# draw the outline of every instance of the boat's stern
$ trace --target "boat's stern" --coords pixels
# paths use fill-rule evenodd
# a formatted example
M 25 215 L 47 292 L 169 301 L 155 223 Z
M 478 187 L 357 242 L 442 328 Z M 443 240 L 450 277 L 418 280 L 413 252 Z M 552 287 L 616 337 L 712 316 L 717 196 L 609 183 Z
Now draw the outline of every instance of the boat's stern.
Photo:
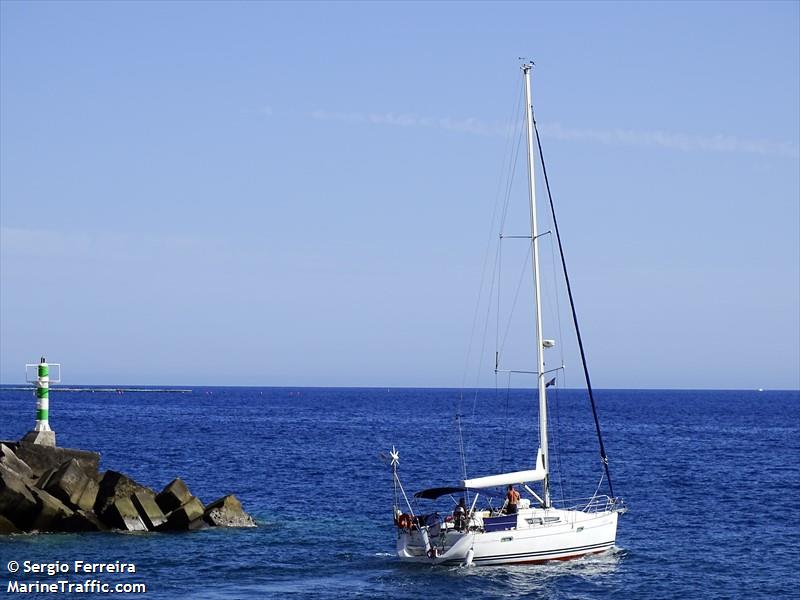
M 402 560 L 412 562 L 416 562 L 427 561 L 428 557 L 426 548 L 419 531 L 401 530 L 397 537 L 396 550 L 397 556 Z
M 399 530 L 396 547 L 397 556 L 404 562 L 410 562 L 432 564 L 459 564 L 464 562 L 472 545 L 473 535 L 467 532 L 443 531 L 431 532 L 429 527 L 422 527 L 418 529 L 403 529 Z

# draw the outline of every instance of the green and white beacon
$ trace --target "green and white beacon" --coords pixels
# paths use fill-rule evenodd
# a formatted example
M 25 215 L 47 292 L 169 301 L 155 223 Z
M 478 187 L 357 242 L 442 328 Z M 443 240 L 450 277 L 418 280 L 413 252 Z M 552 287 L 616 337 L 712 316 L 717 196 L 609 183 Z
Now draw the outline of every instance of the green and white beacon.
M 37 399 L 36 418 L 36 424 L 34 430 L 30 431 L 22 438 L 23 442 L 55 447 L 55 432 L 49 427 L 49 383 L 59 383 L 61 379 L 61 365 L 57 363 L 47 363 L 45 357 L 41 357 L 39 364 L 26 364 L 26 382 L 36 384 L 35 395 Z M 56 367 L 57 373 L 56 377 L 50 377 L 50 369 Z M 35 369 L 36 377 L 32 378 L 29 374 Z

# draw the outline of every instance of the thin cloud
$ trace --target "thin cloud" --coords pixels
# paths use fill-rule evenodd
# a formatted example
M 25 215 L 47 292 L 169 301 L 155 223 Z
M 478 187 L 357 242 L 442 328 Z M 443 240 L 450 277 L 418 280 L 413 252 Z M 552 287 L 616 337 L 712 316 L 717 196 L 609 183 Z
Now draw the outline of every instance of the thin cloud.
M 691 134 L 659 131 L 642 131 L 621 129 L 605 130 L 563 128 L 559 123 L 541 125 L 539 128 L 543 136 L 570 141 L 587 141 L 610 145 L 640 146 L 659 147 L 687 152 L 702 151 L 706 152 L 745 153 L 782 156 L 793 158 L 800 156 L 797 145 L 790 142 L 777 142 L 766 140 L 743 139 L 727 135 L 704 136 Z
M 327 121 L 337 121 L 378 125 L 385 125 L 401 127 L 419 127 L 448 130 L 480 135 L 501 135 L 506 133 L 508 128 L 494 124 L 485 122 L 473 117 L 458 119 L 447 117 L 436 118 L 430 117 L 422 117 L 411 114 L 383 113 L 354 113 L 334 112 L 323 110 L 316 110 L 311 113 L 311 118 Z
M 723 134 L 710 136 L 675 132 L 617 129 L 604 130 L 598 129 L 578 129 L 563 127 L 560 123 L 539 124 L 539 129 L 543 137 L 567 141 L 586 142 L 620 146 L 658 147 L 687 152 L 744 153 L 799 158 L 798 144 L 786 141 L 778 142 L 769 140 L 745 139 Z M 311 113 L 311 117 L 318 120 L 401 127 L 416 127 L 446 130 L 478 135 L 500 136 L 509 134 L 509 127 L 495 122 L 487 122 L 473 117 L 459 119 L 448 117 L 424 117 L 403 113 L 380 113 L 336 112 L 324 110 L 316 110 Z

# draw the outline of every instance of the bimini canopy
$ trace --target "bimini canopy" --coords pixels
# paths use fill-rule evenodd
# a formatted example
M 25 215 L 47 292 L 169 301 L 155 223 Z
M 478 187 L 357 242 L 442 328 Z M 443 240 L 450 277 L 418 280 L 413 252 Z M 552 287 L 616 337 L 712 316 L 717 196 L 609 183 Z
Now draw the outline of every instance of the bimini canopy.
M 464 480 L 462 482 L 465 487 L 482 489 L 485 488 L 498 487 L 511 484 L 520 484 L 529 482 L 542 481 L 547 475 L 547 471 L 544 466 L 543 453 L 539 450 L 536 469 L 494 475 Z
M 434 500 L 442 496 L 462 492 L 482 493 L 486 495 L 484 490 L 475 488 L 458 486 L 453 487 L 440 487 L 423 490 L 414 494 L 415 498 L 427 499 Z

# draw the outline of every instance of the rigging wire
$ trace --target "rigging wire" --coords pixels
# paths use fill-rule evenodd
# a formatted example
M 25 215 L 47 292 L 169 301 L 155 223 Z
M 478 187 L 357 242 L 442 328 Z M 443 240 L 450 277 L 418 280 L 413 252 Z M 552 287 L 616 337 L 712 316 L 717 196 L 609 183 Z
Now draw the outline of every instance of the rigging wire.
M 512 318 L 517 304 L 520 291 L 525 277 L 532 252 L 532 243 L 528 247 L 528 251 L 524 262 L 522 265 L 516 289 L 509 314 L 501 344 L 499 346 L 497 351 L 499 356 L 502 356 L 511 326 L 512 322 Z
M 504 350 L 512 324 L 527 266 L 532 256 L 535 241 L 531 238 L 520 272 L 510 309 L 508 314 L 502 339 L 500 341 L 500 316 L 501 312 L 500 297 L 500 279 L 502 271 L 502 259 L 498 260 L 498 290 L 496 324 L 495 369 L 495 380 L 497 388 L 499 362 Z M 513 176 L 516 171 L 516 166 L 524 136 L 525 118 L 519 118 L 518 122 L 519 126 L 512 173 L 507 185 L 506 197 L 501 219 L 500 228 L 499 248 L 503 246 L 504 237 L 503 233 L 505 228 L 513 185 Z M 510 408 L 509 404 L 511 384 L 511 372 L 509 371 L 506 384 L 505 419 L 503 442 L 503 451 L 501 455 L 501 465 L 504 466 L 507 459 L 506 452 L 506 441 Z M 522 95 L 524 91 L 524 85 L 520 87 Z M 496 398 L 500 395 L 496 388 Z M 510 236 L 514 237 L 529 237 L 527 236 Z
M 614 497 L 612 481 L 610 475 L 608 460 L 603 441 L 600 426 L 584 349 L 567 269 L 552 197 L 539 134 L 534 112 L 531 106 L 531 115 L 537 143 L 551 211 L 552 218 L 558 244 L 568 296 L 582 363 L 593 415 L 600 449 L 600 454 L 609 488 L 610 496 Z
M 505 399 L 505 420 L 503 428 L 502 448 L 501 457 L 501 470 L 504 470 L 507 459 L 506 450 L 506 445 L 509 426 L 509 407 L 511 383 L 511 375 L 510 371 L 507 375 L 507 381 Z
M 502 252 L 503 247 L 502 228 L 498 240 L 498 261 L 496 266 L 498 274 L 497 279 L 497 302 L 495 332 L 495 361 L 494 374 L 495 394 L 494 401 L 497 402 L 499 397 L 499 379 L 498 372 L 500 360 L 499 346 L 499 342 L 502 282 L 501 283 L 503 259 Z M 504 426 L 503 454 L 502 452 L 501 457 L 505 457 L 505 433 L 506 429 Z M 506 417 L 508 412 L 508 399 L 506 396 Z M 503 459 L 501 458 L 501 465 Z
M 490 319 L 490 313 L 492 308 L 491 293 L 487 305 L 484 329 L 482 339 L 478 362 L 478 367 L 476 370 L 476 380 L 475 384 L 472 410 L 471 417 L 474 419 L 476 412 L 478 394 L 482 368 L 486 346 L 486 340 L 488 336 L 488 331 Z M 492 294 L 495 288 L 495 283 L 498 273 L 496 268 L 492 276 L 491 286 Z M 499 255 L 499 244 L 497 254 Z M 499 290 L 496 291 L 499 295 Z
M 499 181 L 485 250 L 478 296 L 476 302 L 472 323 L 461 386 L 461 390 L 457 404 L 458 426 L 458 434 L 460 441 L 460 450 L 462 466 L 466 477 L 466 458 L 465 447 L 463 443 L 463 431 L 461 417 L 464 391 L 472 353 L 472 349 L 480 311 L 481 301 L 483 296 L 490 251 L 498 213 L 502 198 L 501 189 L 503 178 L 502 176 Z M 516 103 L 509 118 L 507 130 L 510 134 L 507 139 L 502 165 L 501 173 L 506 170 L 506 161 L 509 164 L 506 179 L 513 179 L 516 161 L 514 157 L 513 146 L 515 135 L 515 115 L 518 115 L 522 100 L 521 91 L 517 98 Z M 510 183 L 506 187 L 504 206 L 502 210 L 503 220 L 507 208 Z M 477 399 L 477 388 L 476 396 L 473 402 L 473 418 L 475 411 L 475 403 Z M 491 306 L 491 287 L 487 303 Z M 483 346 L 485 347 L 485 333 Z
M 500 327 L 500 277 L 502 269 L 502 254 L 497 263 L 498 272 L 498 296 L 496 326 L 495 371 L 499 366 L 499 358 L 505 345 L 513 314 L 521 286 L 525 268 L 529 259 L 533 243 L 531 242 L 522 270 L 510 311 L 502 344 L 499 339 Z M 506 188 L 504 204 L 499 229 L 498 251 L 501 252 L 504 238 L 504 231 L 513 185 L 513 181 L 523 137 L 524 119 L 518 117 L 517 122 L 518 127 L 516 135 L 517 144 L 513 156 L 513 162 Z M 524 91 L 524 86 L 520 86 L 520 104 Z
M 472 411 L 472 418 L 474 419 L 476 412 L 480 380 L 488 331 L 492 296 L 490 291 L 489 301 L 487 304 L 486 316 L 481 348 L 479 355 L 479 363 L 476 372 L 476 381 L 474 389 L 474 393 Z M 507 214 L 510 201 L 511 191 L 513 184 L 513 180 L 523 132 L 521 122 L 519 122 L 517 148 L 512 157 L 513 161 L 510 165 L 510 170 L 500 225 L 500 231 L 502 232 Z M 500 290 L 495 287 L 495 282 L 499 276 L 499 260 L 501 243 L 502 239 L 499 239 L 496 255 L 498 259 L 496 263 L 490 287 L 492 291 L 497 289 L 497 294 L 500 295 Z
M 562 432 L 560 424 L 560 403 L 561 395 L 559 392 L 558 380 L 552 395 L 555 421 L 554 436 L 554 447 L 559 479 L 559 486 L 561 495 L 562 505 L 564 502 L 564 479 L 563 464 L 561 458 L 561 442 Z M 560 364 L 562 368 L 557 374 L 557 377 L 565 382 L 564 340 L 561 316 L 559 285 L 553 285 L 556 318 L 558 335 L 557 342 L 559 353 Z M 553 235 L 549 236 L 550 248 L 551 265 L 554 283 L 558 272 L 555 261 L 555 252 Z
M 519 155 L 522 142 L 525 123 L 525 119 L 519 116 L 520 113 L 519 108 L 522 102 L 522 98 L 524 94 L 524 85 L 521 85 L 518 97 L 518 102 L 515 114 L 517 115 L 516 120 L 515 137 L 517 144 L 511 156 L 513 160 L 513 164 L 509 165 L 511 169 L 507 181 L 505 196 L 505 202 L 501 218 L 499 231 L 502 235 L 505 226 L 514 178 L 516 171 L 516 165 Z
M 464 446 L 463 433 L 461 422 L 461 415 L 459 412 L 456 416 L 457 424 L 458 437 L 459 447 L 459 452 L 461 457 L 463 478 L 466 479 L 467 475 Z
M 507 171 L 505 177 L 501 177 L 498 183 L 498 188 L 490 222 L 490 226 L 485 249 L 478 296 L 473 317 L 466 359 L 462 379 L 461 388 L 462 392 L 461 397 L 463 401 L 463 392 L 465 388 L 472 348 L 480 310 L 490 253 L 498 212 L 502 198 L 503 204 L 501 214 L 505 213 L 507 202 L 508 190 L 501 195 L 501 187 L 503 179 L 513 178 L 514 169 L 511 165 L 512 161 L 516 163 L 511 150 L 516 133 L 516 126 L 512 129 L 514 121 L 514 116 L 518 111 L 521 100 L 521 94 L 517 99 L 516 105 L 509 120 L 508 132 L 513 134 L 508 136 L 501 168 L 501 173 Z M 509 164 L 508 170 L 506 166 L 507 160 Z M 507 183 L 505 190 L 509 187 Z
M 553 414 L 555 422 L 555 428 L 553 438 L 556 462 L 559 479 L 559 486 L 562 504 L 564 504 L 565 495 L 564 494 L 564 483 L 563 468 L 561 458 L 561 431 L 560 426 L 559 395 L 559 386 L 555 385 L 553 394 L 548 396 L 548 400 L 553 396 Z
M 498 281 L 497 294 L 496 321 L 495 328 L 495 384 L 497 387 L 497 379 L 496 375 L 499 367 L 500 357 L 500 342 L 499 338 L 500 334 L 501 293 L 502 285 L 501 281 L 502 273 L 502 264 L 503 266 L 502 256 L 503 238 L 501 233 L 498 240 L 498 262 L 497 266 L 498 274 L 497 283 Z
M 475 308 L 457 412 L 459 443 L 463 473 L 467 477 L 466 450 L 463 437 L 461 413 L 465 387 L 486 280 L 493 233 L 502 197 L 502 207 L 499 214 L 500 236 L 495 254 L 494 267 L 489 290 L 474 393 L 471 419 L 475 419 L 481 372 L 485 352 L 494 290 L 497 289 L 496 347 L 495 358 L 495 398 L 499 397 L 499 383 L 497 370 L 499 359 L 506 342 L 521 285 L 521 278 L 517 287 L 503 338 L 500 344 L 500 312 L 501 302 L 499 286 L 502 266 L 502 233 L 506 222 L 516 166 L 522 139 L 522 121 L 518 121 L 513 135 L 509 137 L 505 152 L 512 147 L 515 137 L 517 141 L 516 147 L 509 156 L 505 192 L 501 198 L 499 188 L 492 214 L 490 232 L 483 263 L 478 299 Z M 605 474 L 601 476 L 598 488 L 604 477 L 608 480 L 610 495 L 614 497 L 607 456 L 603 441 L 576 311 L 555 211 L 535 115 L 531 107 L 533 124 L 557 242 L 571 311 L 590 400 Z M 503 461 L 505 456 L 511 376 L 509 372 L 506 388 L 506 425 L 503 438 Z M 559 334 L 559 340 L 563 340 L 559 296 L 556 291 L 555 300 Z M 563 472 L 560 459 L 560 449 L 556 448 L 562 500 L 564 496 Z M 559 395 L 557 386 L 554 394 L 556 425 L 560 430 L 558 418 Z M 560 345 L 561 370 L 564 371 L 564 352 Z M 555 254 L 551 237 L 551 257 L 555 265 Z M 553 440 L 560 448 L 560 435 Z M 556 375 L 563 378 L 566 385 L 566 373 Z M 533 246 L 531 239 L 528 257 Z M 521 93 L 517 103 L 517 109 L 521 101 Z
M 560 302 L 559 285 L 552 285 L 555 291 L 554 295 L 555 299 L 557 328 L 558 330 L 558 340 L 560 342 L 564 339 L 561 316 Z M 550 246 L 550 252 L 552 264 L 552 272 L 555 278 L 558 271 L 555 264 L 555 253 L 553 236 L 549 236 Z M 559 343 L 559 352 L 560 362 L 563 367 L 564 364 L 564 343 Z
M 512 155 L 513 161 L 510 165 L 510 171 L 506 186 L 504 203 L 500 221 L 498 243 L 496 270 L 497 270 L 497 304 L 495 330 L 495 366 L 494 370 L 495 392 L 495 402 L 499 397 L 499 376 L 498 372 L 501 352 L 500 337 L 501 292 L 502 258 L 503 234 L 505 227 L 519 152 L 522 145 L 524 120 L 517 117 L 516 142 L 516 147 Z M 505 421 L 503 429 L 503 440 L 501 456 L 501 468 L 506 462 L 506 445 L 508 428 L 511 372 L 507 377 L 505 401 Z M 508 330 L 523 278 L 520 278 L 509 315 L 509 323 L 506 329 L 506 336 Z M 475 394 L 473 401 L 473 418 L 476 409 L 478 394 L 478 382 L 476 382 Z M 520 87 L 519 101 L 517 105 L 515 114 L 519 114 L 519 108 L 521 104 L 524 88 Z M 487 313 L 487 327 L 488 325 L 488 311 Z

